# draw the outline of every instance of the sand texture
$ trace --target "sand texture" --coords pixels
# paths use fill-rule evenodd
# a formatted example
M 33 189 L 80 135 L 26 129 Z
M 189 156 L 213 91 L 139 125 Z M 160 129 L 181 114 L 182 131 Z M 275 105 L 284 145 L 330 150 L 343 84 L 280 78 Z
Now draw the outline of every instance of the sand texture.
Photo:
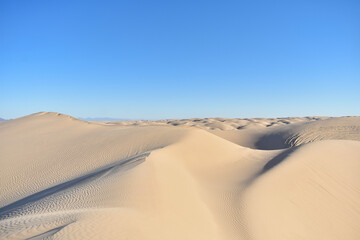
M 321 239 L 360 240 L 360 117 L 343 117 L 339 118 L 317 117 L 265 119 L 194 119 L 146 121 L 104 122 L 86 122 L 63 114 L 43 112 L 12 120 L 0 122 L 0 239 L 130 239 L 145 240 L 150 239 L 243 240 L 317 240 Z

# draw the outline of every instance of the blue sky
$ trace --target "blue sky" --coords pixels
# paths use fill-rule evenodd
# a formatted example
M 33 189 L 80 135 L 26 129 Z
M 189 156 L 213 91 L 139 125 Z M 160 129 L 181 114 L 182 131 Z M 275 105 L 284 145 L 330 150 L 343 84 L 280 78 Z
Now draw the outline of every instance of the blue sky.
M 360 115 L 360 0 L 299 0 L 195 1 L 155 1 L 64 0 L 60 1 L 48 0 L 2 0 L 0 4 L 0 117 L 13 118 L 41 111 L 54 111 L 69 114 L 76 117 L 112 117 L 138 119 L 186 118 L 195 117 L 268 117 L 323 115 L 331 116 Z

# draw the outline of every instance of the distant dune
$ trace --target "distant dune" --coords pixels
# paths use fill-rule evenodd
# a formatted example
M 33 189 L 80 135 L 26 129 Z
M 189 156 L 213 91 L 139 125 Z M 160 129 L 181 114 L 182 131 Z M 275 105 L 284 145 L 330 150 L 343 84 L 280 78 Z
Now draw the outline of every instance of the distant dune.
M 80 120 L 89 121 L 127 121 L 131 119 L 120 118 L 116 118 L 102 117 L 91 118 L 87 117 L 89 118 L 79 118 Z
M 251 240 L 336 239 L 359 240 L 360 235 L 360 117 L 312 117 L 259 119 L 189 119 L 150 121 L 112 121 L 88 122 L 58 113 L 42 112 L 20 118 L 1 122 L 0 127 L 0 239 L 185 239 L 224 240 L 247 239 Z

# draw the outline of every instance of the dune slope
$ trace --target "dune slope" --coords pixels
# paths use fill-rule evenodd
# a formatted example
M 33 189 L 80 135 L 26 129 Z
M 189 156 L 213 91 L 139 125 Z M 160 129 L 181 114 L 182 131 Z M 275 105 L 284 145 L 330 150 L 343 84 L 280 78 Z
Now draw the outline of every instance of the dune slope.
M 360 182 L 359 175 L 360 165 L 359 118 L 327 118 L 259 119 L 242 121 L 243 128 L 237 127 L 241 120 L 211 119 L 203 120 L 199 119 L 171 121 L 115 122 L 104 123 L 86 122 L 59 113 L 40 113 L 0 123 L 0 184 L 0 239 L 360 239 Z

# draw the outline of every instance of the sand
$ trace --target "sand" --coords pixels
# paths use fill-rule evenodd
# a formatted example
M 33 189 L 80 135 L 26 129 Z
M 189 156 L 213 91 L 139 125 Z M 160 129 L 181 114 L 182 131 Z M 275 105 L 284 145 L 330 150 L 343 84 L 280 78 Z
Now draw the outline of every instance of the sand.
M 103 122 L 86 122 L 63 114 L 43 112 L 0 123 L 0 239 L 193 239 L 247 239 L 251 240 L 310 239 L 360 239 L 360 117 L 343 117 L 339 118 L 317 117 L 265 119 L 194 119 L 147 121 Z

